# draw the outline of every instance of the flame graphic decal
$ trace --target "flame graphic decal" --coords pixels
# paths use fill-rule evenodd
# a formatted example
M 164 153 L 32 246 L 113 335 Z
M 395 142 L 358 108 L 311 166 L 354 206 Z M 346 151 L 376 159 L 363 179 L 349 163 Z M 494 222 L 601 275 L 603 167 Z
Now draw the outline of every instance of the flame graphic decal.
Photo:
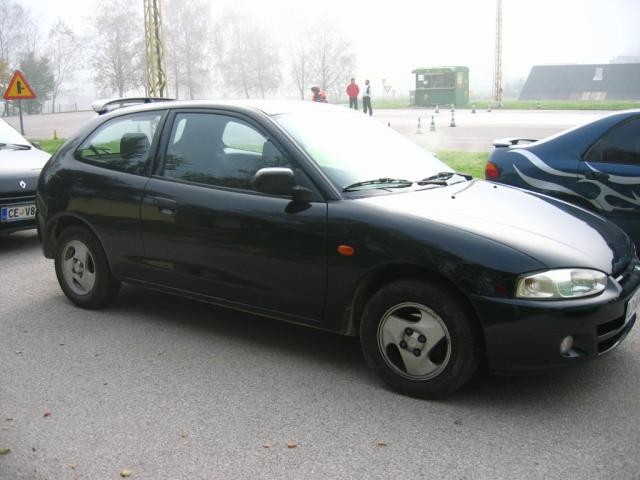
M 559 177 L 558 182 L 562 178 L 575 178 L 577 183 L 588 183 L 598 187 L 599 193 L 593 198 L 587 198 L 565 186 L 548 180 L 542 180 L 534 178 L 524 173 L 514 165 L 513 166 L 516 172 L 525 183 L 537 189 L 553 192 L 569 194 L 585 199 L 599 209 L 609 212 L 616 210 L 635 210 L 634 206 L 640 207 L 640 197 L 635 191 L 631 191 L 632 197 L 623 194 L 597 180 L 590 179 L 581 174 L 575 173 L 568 173 L 551 167 L 530 151 L 521 149 L 515 149 L 508 152 L 521 155 L 527 159 L 532 165 L 543 173 L 555 177 Z M 609 174 L 608 181 L 614 184 L 623 185 L 640 185 L 640 177 L 628 177 Z M 611 204 L 607 198 L 616 198 L 628 203 L 631 207 L 623 207 Z M 601 172 L 585 161 L 588 168 L 595 172 Z

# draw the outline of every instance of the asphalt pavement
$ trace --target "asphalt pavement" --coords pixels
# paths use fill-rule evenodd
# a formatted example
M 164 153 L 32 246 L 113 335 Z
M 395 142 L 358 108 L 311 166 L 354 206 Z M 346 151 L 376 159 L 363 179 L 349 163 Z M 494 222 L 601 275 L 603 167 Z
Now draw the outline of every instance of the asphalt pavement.
M 85 311 L 70 305 L 58 287 L 52 262 L 43 258 L 34 231 L 0 237 L 0 453 L 0 480 L 118 479 L 123 469 L 131 470 L 131 479 L 392 479 L 399 478 L 464 479 L 640 479 L 640 331 L 637 327 L 621 346 L 603 358 L 572 369 L 526 377 L 493 377 L 481 372 L 461 391 L 444 401 L 427 401 L 404 397 L 389 390 L 366 368 L 357 340 L 239 313 L 126 285 L 114 305 L 102 311 Z
M 490 112 L 479 110 L 474 114 L 469 110 L 457 110 L 453 113 L 456 127 L 451 127 L 451 113 L 449 109 L 441 108 L 437 114 L 433 108 L 375 110 L 373 118 L 409 137 L 422 146 L 432 151 L 451 150 L 484 152 L 492 149 L 492 141 L 499 138 L 520 136 L 518 137 L 540 139 L 572 127 L 577 126 L 605 115 L 610 112 L 578 111 L 512 110 L 494 110 Z M 88 120 L 97 115 L 91 111 L 24 116 L 25 133 L 28 138 L 39 139 L 52 138 L 54 130 L 59 138 L 68 138 Z M 19 129 L 19 117 L 8 117 L 7 122 Z M 432 117 L 435 127 L 435 131 L 430 130 Z M 420 129 L 417 128 L 420 119 Z

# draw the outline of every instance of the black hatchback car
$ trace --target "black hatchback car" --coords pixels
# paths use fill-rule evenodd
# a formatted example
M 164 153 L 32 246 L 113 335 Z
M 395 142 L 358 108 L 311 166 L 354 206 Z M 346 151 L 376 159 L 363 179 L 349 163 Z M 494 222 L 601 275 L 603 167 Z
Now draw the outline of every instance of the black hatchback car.
M 448 394 L 467 382 L 484 357 L 491 372 L 520 372 L 572 365 L 608 352 L 620 343 L 633 326 L 640 303 L 640 266 L 631 241 L 619 228 L 600 217 L 560 200 L 462 176 L 388 127 L 346 108 L 303 102 L 171 102 L 124 108 L 95 119 L 61 147 L 41 173 L 37 194 L 38 222 L 45 256 L 54 259 L 57 277 L 66 296 L 81 308 L 101 308 L 114 299 L 123 281 L 244 311 L 358 337 L 368 364 L 389 384 L 406 394 L 429 397 Z

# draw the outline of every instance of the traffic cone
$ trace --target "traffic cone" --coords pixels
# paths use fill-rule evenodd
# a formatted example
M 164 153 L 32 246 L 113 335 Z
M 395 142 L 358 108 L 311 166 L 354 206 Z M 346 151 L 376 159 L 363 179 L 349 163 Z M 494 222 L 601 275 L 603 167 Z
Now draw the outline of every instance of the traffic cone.
M 476 112 L 475 103 L 474 105 L 473 103 L 472 108 L 472 112 L 470 113 L 475 114 Z
M 53 140 L 58 140 L 57 130 L 54 130 L 53 135 Z
M 432 115 L 430 127 L 430 131 L 435 131 L 436 129 L 434 118 L 434 116 Z
M 419 116 L 418 121 L 416 134 L 420 134 L 424 133 L 422 131 L 421 123 L 421 119 Z
M 436 105 L 435 109 L 435 113 L 438 114 L 439 112 L 439 105 Z
M 455 118 L 455 113 L 453 110 L 451 113 L 451 118 L 450 125 L 448 126 L 452 127 L 456 127 Z

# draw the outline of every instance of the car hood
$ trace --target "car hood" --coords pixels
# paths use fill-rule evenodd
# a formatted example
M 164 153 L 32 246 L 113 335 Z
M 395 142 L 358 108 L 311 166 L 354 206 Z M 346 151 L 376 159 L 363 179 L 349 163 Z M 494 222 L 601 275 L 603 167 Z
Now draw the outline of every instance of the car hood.
M 28 150 L 0 149 L 0 194 L 21 192 L 26 191 L 35 191 L 38 177 L 41 170 L 50 157 L 50 155 L 38 149 L 33 148 Z M 25 182 L 25 189 L 20 184 L 21 181 Z
M 612 223 L 585 210 L 555 199 L 509 187 L 479 180 L 473 180 L 444 187 L 437 187 L 395 194 L 374 196 L 358 200 L 390 212 L 395 215 L 412 216 L 418 221 L 423 220 L 436 222 L 488 238 L 518 250 L 550 268 L 571 267 L 593 268 L 609 274 L 620 272 L 630 261 L 633 254 L 633 247 L 625 233 Z

